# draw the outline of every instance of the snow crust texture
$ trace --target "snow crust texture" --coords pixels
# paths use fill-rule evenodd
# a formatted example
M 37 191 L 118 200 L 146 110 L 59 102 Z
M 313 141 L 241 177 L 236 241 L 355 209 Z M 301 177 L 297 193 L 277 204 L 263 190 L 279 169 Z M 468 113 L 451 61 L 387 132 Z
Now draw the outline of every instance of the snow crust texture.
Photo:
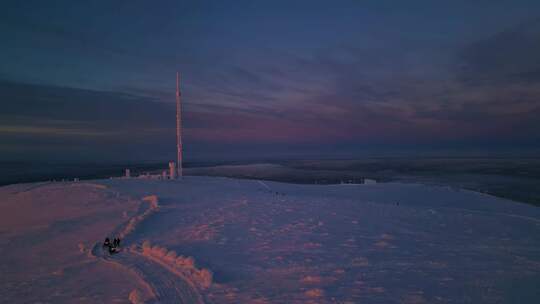
M 186 177 L 176 181 L 126 179 L 93 181 L 89 183 L 61 183 L 14 185 L 0 188 L 0 298 L 7 303 L 51 302 L 58 303 L 540 303 L 540 209 L 522 204 L 468 191 L 415 184 L 337 185 L 300 185 L 226 178 Z M 101 244 L 105 236 L 122 238 L 122 251 L 112 256 L 102 250 Z

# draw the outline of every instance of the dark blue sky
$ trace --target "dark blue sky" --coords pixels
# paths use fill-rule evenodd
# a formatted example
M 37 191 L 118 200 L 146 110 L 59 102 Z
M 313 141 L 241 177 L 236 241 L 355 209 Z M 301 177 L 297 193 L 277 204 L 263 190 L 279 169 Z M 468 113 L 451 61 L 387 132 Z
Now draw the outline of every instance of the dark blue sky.
M 165 160 L 174 158 L 174 108 L 175 70 L 181 71 L 186 125 L 185 136 L 187 159 L 250 159 L 280 157 L 346 157 L 411 153 L 491 153 L 495 151 L 537 151 L 540 145 L 540 3 L 536 1 L 378 1 L 3 1 L 0 5 L 0 160 L 39 160 Z

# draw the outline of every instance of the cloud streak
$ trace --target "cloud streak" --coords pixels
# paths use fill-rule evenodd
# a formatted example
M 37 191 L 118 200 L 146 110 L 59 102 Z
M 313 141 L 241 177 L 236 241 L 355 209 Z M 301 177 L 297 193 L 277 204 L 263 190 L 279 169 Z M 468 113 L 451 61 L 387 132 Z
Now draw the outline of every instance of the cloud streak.
M 1 26 L 7 29 L 9 60 L 2 59 L 0 91 L 0 134 L 5 158 L 22 155 L 34 144 L 48 151 L 47 157 L 79 156 L 74 151 L 110 159 L 129 152 L 132 158 L 174 158 L 174 71 L 181 70 L 185 118 L 185 135 L 188 158 L 210 151 L 242 157 L 265 150 L 277 153 L 318 151 L 330 155 L 341 153 L 338 149 L 361 150 L 365 148 L 413 146 L 418 149 L 436 146 L 465 147 L 490 143 L 502 148 L 519 145 L 539 145 L 540 124 L 537 118 L 540 113 L 540 23 L 538 17 L 528 17 L 530 3 L 500 3 L 489 7 L 457 1 L 455 5 L 465 12 L 461 17 L 470 27 L 456 26 L 453 6 L 445 9 L 419 3 L 427 12 L 410 11 L 408 6 L 353 2 L 330 7 L 316 0 L 309 11 L 276 3 L 260 7 L 206 3 L 196 5 L 172 2 L 158 6 L 145 3 L 113 4 L 103 13 L 103 3 L 79 5 L 71 3 L 56 9 L 37 5 L 36 10 L 18 18 L 27 9 L 21 4 L 4 11 Z

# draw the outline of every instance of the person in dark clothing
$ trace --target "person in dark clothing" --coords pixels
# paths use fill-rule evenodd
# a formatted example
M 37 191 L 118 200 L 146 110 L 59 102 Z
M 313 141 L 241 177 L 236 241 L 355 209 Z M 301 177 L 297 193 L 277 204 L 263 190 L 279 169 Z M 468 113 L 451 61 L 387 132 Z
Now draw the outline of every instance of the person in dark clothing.
M 111 240 L 107 237 L 104 242 L 103 245 L 103 247 L 109 247 L 111 245 L 110 241 Z
M 117 245 L 119 248 L 120 244 L 120 240 L 121 242 L 120 238 L 117 238 Z

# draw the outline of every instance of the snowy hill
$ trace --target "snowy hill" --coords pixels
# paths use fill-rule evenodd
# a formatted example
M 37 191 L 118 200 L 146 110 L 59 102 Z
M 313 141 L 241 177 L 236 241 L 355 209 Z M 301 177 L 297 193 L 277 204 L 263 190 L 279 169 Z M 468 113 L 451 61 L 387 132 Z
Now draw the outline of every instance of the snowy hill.
M 415 184 L 339 185 L 302 185 L 208 177 L 187 177 L 180 181 L 129 179 L 100 180 L 76 183 L 52 183 L 13 185 L 0 188 L 0 274 L 0 298 L 9 303 L 47 302 L 58 303 L 342 303 L 535 303 L 540 301 L 540 209 L 534 207 L 473 192 Z M 106 236 L 122 238 L 121 252 L 112 256 L 102 249 L 101 243 Z

